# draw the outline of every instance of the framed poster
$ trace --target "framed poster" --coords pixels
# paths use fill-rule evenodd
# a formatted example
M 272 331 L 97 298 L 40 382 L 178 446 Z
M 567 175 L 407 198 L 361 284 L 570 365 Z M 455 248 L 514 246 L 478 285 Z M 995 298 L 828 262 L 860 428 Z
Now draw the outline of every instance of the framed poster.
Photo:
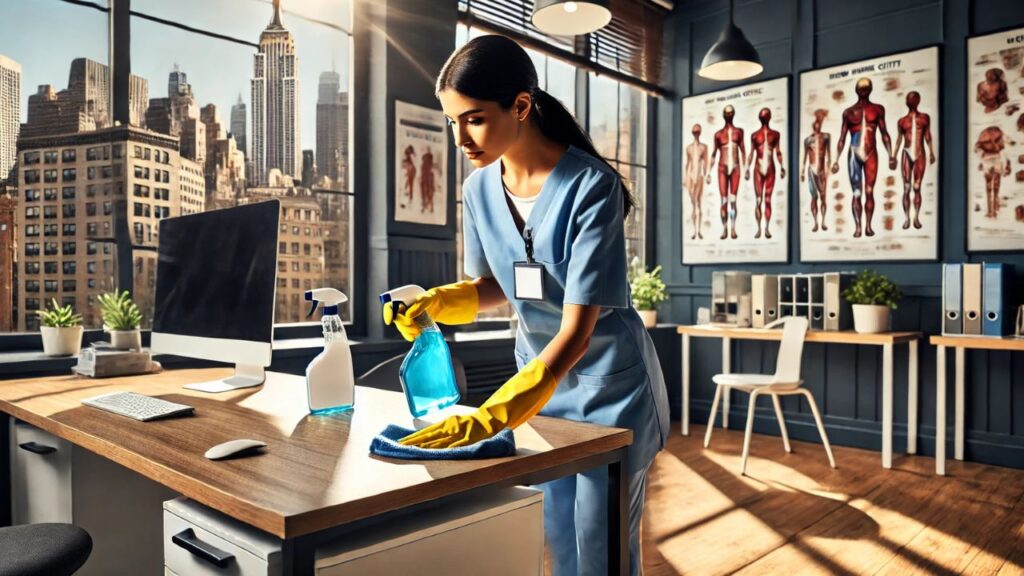
M 938 258 L 939 202 L 939 47 L 930 47 L 802 73 L 800 83 L 800 156 L 799 160 L 800 256 L 803 262 L 836 261 L 933 260 Z
M 967 250 L 972 251 L 1024 250 L 1024 133 L 1024 28 L 967 39 L 967 85 L 968 99 L 967 128 Z
M 396 222 L 409 222 L 442 226 L 447 225 L 447 129 L 442 111 L 423 107 L 395 100 L 395 191 L 394 206 Z
M 786 262 L 788 258 L 788 188 L 786 156 L 789 144 L 789 80 L 784 77 L 690 97 L 683 99 L 682 255 L 684 264 L 707 264 L 753 262 Z

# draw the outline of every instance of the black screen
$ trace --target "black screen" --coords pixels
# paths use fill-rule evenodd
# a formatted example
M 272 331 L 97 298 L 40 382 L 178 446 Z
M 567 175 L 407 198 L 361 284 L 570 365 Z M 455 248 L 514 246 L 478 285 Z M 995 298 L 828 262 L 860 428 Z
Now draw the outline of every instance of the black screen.
M 280 201 L 272 200 L 254 204 L 167 219 L 160 222 L 154 325 L 152 331 L 178 335 L 261 342 L 271 342 L 275 301 L 278 232 Z

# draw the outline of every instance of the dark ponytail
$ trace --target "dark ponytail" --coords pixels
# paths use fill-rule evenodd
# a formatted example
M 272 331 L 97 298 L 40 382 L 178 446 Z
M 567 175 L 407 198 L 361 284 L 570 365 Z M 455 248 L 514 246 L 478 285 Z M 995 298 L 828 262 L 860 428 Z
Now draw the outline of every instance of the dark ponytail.
M 514 41 L 501 35 L 484 35 L 472 39 L 457 50 L 450 56 L 437 78 L 436 95 L 449 87 L 472 99 L 497 102 L 502 108 L 510 108 L 520 93 L 527 92 L 533 103 L 533 114 L 540 131 L 546 138 L 564 145 L 572 145 L 597 158 L 616 174 L 622 184 L 625 217 L 635 206 L 635 202 L 623 177 L 595 148 L 589 136 L 560 101 L 539 88 L 536 70 L 528 53 Z

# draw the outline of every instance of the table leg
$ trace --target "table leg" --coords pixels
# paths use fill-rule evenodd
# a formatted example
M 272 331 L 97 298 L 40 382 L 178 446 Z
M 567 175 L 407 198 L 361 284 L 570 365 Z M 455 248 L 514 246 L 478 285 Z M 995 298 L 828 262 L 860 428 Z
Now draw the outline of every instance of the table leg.
M 722 374 L 731 374 L 731 338 L 725 337 L 722 340 Z M 731 396 L 730 392 L 731 388 L 727 386 L 723 390 L 723 396 L 722 400 L 723 406 L 723 412 L 722 423 L 723 429 L 728 429 L 729 423 L 730 402 Z
M 964 457 L 964 378 L 965 348 L 958 346 L 955 350 L 955 416 L 954 439 L 954 455 L 955 459 L 963 461 Z
M 918 424 L 918 397 L 919 387 L 918 364 L 918 340 L 911 340 L 908 344 L 908 399 L 907 454 L 917 454 Z
M 883 363 L 882 418 L 882 466 L 888 470 L 892 465 L 893 400 L 893 344 L 888 343 L 883 345 Z
M 682 365 L 681 418 L 681 433 L 685 436 L 689 436 L 690 402 L 690 335 L 682 334 Z
M 935 450 L 936 456 L 936 474 L 945 476 L 946 432 L 946 346 L 938 345 L 936 352 L 936 446 Z
M 621 459 L 608 466 L 608 560 L 608 571 L 609 575 L 617 574 L 626 575 L 630 573 L 630 564 L 628 522 L 629 515 L 628 508 L 628 482 L 623 473 L 623 464 Z
M 282 545 L 282 571 L 284 576 L 313 576 L 315 571 L 315 554 L 316 548 L 311 535 L 283 540 Z

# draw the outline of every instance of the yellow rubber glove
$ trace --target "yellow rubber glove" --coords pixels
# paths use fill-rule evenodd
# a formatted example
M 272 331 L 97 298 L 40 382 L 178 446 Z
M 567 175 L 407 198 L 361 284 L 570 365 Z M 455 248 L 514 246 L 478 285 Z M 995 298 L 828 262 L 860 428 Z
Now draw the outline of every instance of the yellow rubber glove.
M 553 394 L 558 382 L 542 360 L 534 359 L 500 388 L 479 408 L 471 414 L 453 416 L 418 431 L 400 440 L 400 444 L 425 448 L 450 448 L 471 444 L 492 437 L 505 427 L 516 428 L 540 411 Z
M 436 322 L 451 325 L 472 323 L 478 313 L 479 301 L 477 288 L 470 280 L 436 287 L 419 295 L 412 304 L 404 308 L 400 306 L 396 315 L 391 302 L 383 306 L 382 315 L 386 325 L 394 324 L 406 340 L 413 341 L 421 332 L 414 319 L 425 312 Z

